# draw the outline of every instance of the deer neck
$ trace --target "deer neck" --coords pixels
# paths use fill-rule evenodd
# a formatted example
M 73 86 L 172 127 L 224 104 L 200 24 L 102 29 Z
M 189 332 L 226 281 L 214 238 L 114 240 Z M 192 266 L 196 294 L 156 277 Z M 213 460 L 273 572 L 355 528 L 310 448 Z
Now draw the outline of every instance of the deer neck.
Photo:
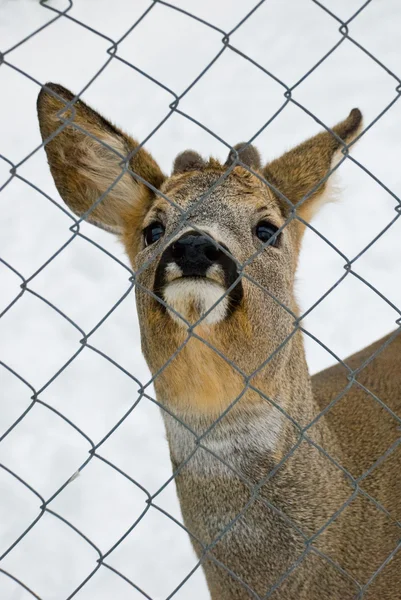
M 336 441 L 326 422 L 324 415 L 320 417 L 311 434 L 303 429 L 320 413 L 312 395 L 309 377 L 301 384 L 298 380 L 294 386 L 289 376 L 287 384 L 273 396 L 270 385 L 263 386 L 263 381 L 258 381 L 257 388 L 265 396 L 261 400 L 255 401 L 253 390 L 245 392 L 243 396 L 227 410 L 217 416 L 201 413 L 196 414 L 186 411 L 163 412 L 171 458 L 175 467 L 185 464 L 184 471 L 195 477 L 205 478 L 210 474 L 230 480 L 234 477 L 249 478 L 249 483 L 254 483 L 267 476 L 268 472 L 284 461 L 304 439 L 311 439 L 316 448 L 322 446 L 332 452 Z
M 302 347 L 297 347 L 280 380 L 282 384 L 273 396 L 271 382 L 262 378 L 257 383 L 258 389 L 270 399 L 257 402 L 249 399 L 246 392 L 233 408 L 216 421 L 215 416 L 184 411 L 175 416 L 163 411 L 177 489 L 185 523 L 198 556 L 203 557 L 206 549 L 209 557 L 204 565 L 212 597 L 221 600 L 250 598 L 243 585 L 233 581 L 227 570 L 216 566 L 216 561 L 235 573 L 257 593 L 266 594 L 267 581 L 273 582 L 283 571 L 283 566 L 291 563 L 305 549 L 305 540 L 329 519 L 335 508 L 330 499 L 330 486 L 338 486 L 340 476 L 319 450 L 302 439 L 302 430 L 318 413 L 312 394 L 310 382 Z M 313 435 L 314 443 L 332 453 L 335 442 L 323 417 Z M 253 564 L 250 574 L 244 571 L 245 565 Z M 289 593 L 288 598 L 297 598 L 298 591 Z M 302 580 L 293 583 L 298 590 Z
M 277 464 L 300 438 L 302 431 L 319 413 L 318 405 L 313 396 L 310 378 L 305 357 L 302 339 L 299 335 L 294 340 L 283 364 L 278 368 L 269 366 L 246 382 L 223 361 L 216 361 L 215 353 L 207 349 L 200 354 L 197 344 L 204 350 L 204 346 L 197 342 L 188 345 L 156 381 L 156 389 L 159 400 L 170 410 L 163 413 L 172 457 L 177 465 L 186 460 L 201 470 L 202 462 L 208 463 L 205 452 L 243 465 L 257 462 L 262 456 L 264 464 L 268 456 L 272 464 Z M 319 420 L 319 426 L 313 429 L 314 440 L 317 444 L 328 443 L 332 447 L 335 442 L 323 415 Z M 194 454 L 193 461 L 188 459 L 190 453 Z M 170 379 L 169 373 L 174 374 Z

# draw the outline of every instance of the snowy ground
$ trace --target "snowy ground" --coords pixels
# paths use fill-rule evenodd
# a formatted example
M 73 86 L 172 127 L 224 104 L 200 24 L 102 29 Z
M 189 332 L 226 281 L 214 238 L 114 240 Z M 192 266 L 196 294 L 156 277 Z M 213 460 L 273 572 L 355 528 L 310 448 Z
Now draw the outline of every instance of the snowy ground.
M 41 143 L 34 106 L 40 83 L 53 80 L 79 92 L 108 59 L 111 40 L 118 40 L 151 4 L 149 0 L 75 0 L 69 15 L 102 33 L 104 38 L 63 17 L 5 56 L 11 66 L 0 65 L 0 153 L 16 165 Z M 232 36 L 231 43 L 291 86 L 340 40 L 337 22 L 311 0 L 267 0 Z M 283 87 L 229 49 L 183 100 L 180 108 L 231 144 L 250 138 L 283 103 Z M 176 92 L 181 93 L 220 50 L 222 34 L 168 7 L 157 4 L 118 47 L 118 55 Z M 92 245 L 78 238 L 30 282 L 30 288 L 53 303 L 88 332 L 129 288 L 127 271 Z M 329 126 L 344 118 L 353 106 L 362 108 L 367 125 L 396 97 L 396 80 L 347 39 L 335 52 L 294 91 L 294 98 Z M 89 443 L 48 408 L 37 405 L 0 445 L 0 461 L 48 500 L 88 457 Z M 86 348 L 68 368 L 40 394 L 40 398 L 70 419 L 97 443 L 136 400 L 137 384 L 96 353 Z M 30 587 L 43 600 L 65 600 L 96 566 L 97 552 L 61 521 L 48 512 L 7 556 L 1 566 Z M 35 295 L 26 292 L 0 321 L 0 359 L 39 390 L 79 348 L 80 333 Z M 103 462 L 93 459 L 80 477 L 68 486 L 48 507 L 70 521 L 106 553 L 146 508 L 146 494 Z M 0 256 L 28 278 L 69 239 L 71 221 L 61 210 L 23 181 L 14 178 L 0 193 Z M 152 507 L 134 530 L 108 558 L 108 562 L 155 599 L 166 599 L 197 562 L 184 531 Z M 343 358 L 393 329 L 398 314 L 373 291 L 351 275 L 308 316 L 305 327 Z M 341 200 L 324 208 L 313 225 L 351 260 L 395 217 L 396 200 L 350 160 L 340 167 Z M 86 101 L 142 140 L 167 114 L 173 96 L 115 57 L 83 95 Z M 157 407 L 143 400 L 118 430 L 102 445 L 101 454 L 154 494 L 171 475 L 166 440 Z M 400 147 L 401 131 L 401 103 L 396 103 L 362 139 L 352 155 L 396 194 L 401 195 Z M 400 66 L 401 2 L 373 0 L 350 25 L 350 35 L 396 73 Z M 141 354 L 133 294 L 129 295 L 93 336 L 90 342 L 145 383 L 150 375 Z M 344 260 L 313 232 L 306 234 L 296 286 L 302 310 L 307 310 L 343 273 Z M 354 269 L 397 306 L 401 306 L 400 264 L 401 218 L 356 262 Z M 189 147 L 224 159 L 228 151 L 218 140 L 180 115 L 173 115 L 146 145 L 167 173 L 177 152 Z M 2 468 L 0 472 L 0 555 L 40 514 L 40 500 Z M 55 15 L 34 0 L 0 0 L 0 50 L 6 51 Z M 306 113 L 290 103 L 255 142 L 267 160 L 317 131 L 317 125 Z M 170 0 L 228 32 L 250 11 L 256 0 Z M 0 435 L 30 404 L 31 389 L 0 366 Z M 77 595 L 80 600 L 128 600 L 144 596 L 103 566 Z M 18 174 L 61 203 L 48 170 L 43 149 L 18 167 Z M 20 279 L 0 263 L 0 313 L 19 292 Z M 205 600 L 209 595 L 200 568 L 174 597 Z M 83 232 L 124 262 L 123 250 L 109 234 L 84 225 Z M 0 597 L 5 600 L 27 600 L 33 596 L 0 572 Z M 314 342 L 307 340 L 308 360 L 313 372 L 332 363 L 334 359 Z M 345 21 L 363 4 L 358 0 L 324 0 L 324 4 Z M 181 519 L 173 482 L 156 499 L 160 507 Z M 10 166 L 0 159 L 0 186 L 8 179 Z M 49 3 L 65 10 L 66 0 Z

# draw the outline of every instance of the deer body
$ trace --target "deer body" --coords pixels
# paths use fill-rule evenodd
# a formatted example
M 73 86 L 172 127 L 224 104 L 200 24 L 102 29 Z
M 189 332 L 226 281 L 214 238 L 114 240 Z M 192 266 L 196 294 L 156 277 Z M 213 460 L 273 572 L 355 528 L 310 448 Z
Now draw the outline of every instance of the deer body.
M 212 159 L 207 162 L 191 151 L 177 157 L 172 177 L 165 177 L 152 158 L 135 142 L 61 87 L 48 83 L 38 99 L 39 120 L 52 174 L 61 195 L 74 212 L 120 236 L 136 274 L 136 293 L 143 353 L 154 376 L 157 399 L 161 405 L 184 523 L 204 569 L 212 600 L 240 600 L 269 597 L 282 600 L 401 599 L 401 571 L 398 547 L 401 536 L 400 422 L 401 410 L 401 341 L 395 335 L 345 361 L 353 372 L 374 354 L 374 358 L 355 375 L 356 383 L 348 386 L 347 369 L 338 365 L 310 379 L 300 330 L 294 324 L 299 313 L 292 288 L 304 227 L 324 199 L 327 188 L 325 178 L 343 145 L 351 143 L 359 131 L 362 117 L 357 109 L 331 132 L 323 132 L 262 168 L 258 153 L 251 147 L 237 147 L 224 166 Z M 338 401 L 325 410 L 344 391 Z

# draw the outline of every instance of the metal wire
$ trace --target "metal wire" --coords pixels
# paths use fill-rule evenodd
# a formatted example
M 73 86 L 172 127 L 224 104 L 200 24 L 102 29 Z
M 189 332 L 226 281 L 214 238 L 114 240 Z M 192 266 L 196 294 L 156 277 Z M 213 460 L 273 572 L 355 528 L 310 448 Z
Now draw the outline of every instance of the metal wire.
M 357 592 L 354 598 L 361 599 L 370 585 L 401 548 L 400 541 L 364 585 L 318 548 L 314 543 L 358 495 L 367 498 L 386 516 L 391 516 L 388 509 L 359 486 L 401 443 L 400 436 L 367 471 L 355 477 L 309 435 L 310 429 L 341 400 L 351 387 L 358 386 L 401 425 L 401 419 L 379 398 L 358 380 L 359 373 L 396 338 L 401 330 L 401 310 L 355 270 L 359 258 L 391 228 L 401 215 L 401 199 L 363 165 L 349 154 L 349 147 L 305 106 L 294 98 L 293 92 L 344 43 L 355 45 L 391 77 L 395 83 L 393 99 L 358 137 L 365 135 L 398 100 L 401 94 L 401 79 L 368 50 L 350 35 L 350 24 L 361 15 L 371 0 L 367 0 L 347 21 L 343 21 L 318 0 L 310 0 L 338 24 L 339 39 L 330 50 L 293 85 L 289 86 L 277 76 L 235 47 L 235 34 L 266 0 L 260 0 L 230 31 L 226 31 L 188 11 L 162 0 L 152 0 L 144 12 L 119 39 L 114 40 L 70 15 L 74 0 L 69 0 L 66 10 L 59 10 L 41 0 L 40 5 L 51 15 L 49 21 L 0 54 L 0 67 L 12 70 L 36 84 L 39 91 L 44 84 L 12 63 L 13 51 L 60 19 L 69 20 L 110 43 L 104 63 L 71 102 L 67 103 L 62 99 L 64 106 L 59 114 L 62 124 L 56 132 L 16 164 L 4 155 L 0 157 L 8 166 L 10 175 L 0 190 L 4 190 L 14 178 L 34 189 L 63 213 L 72 236 L 27 279 L 12 265 L 0 258 L 1 264 L 20 279 L 21 290 L 2 312 L 0 318 L 13 309 L 23 296 L 31 294 L 60 316 L 82 336 L 71 357 L 38 390 L 5 362 L 0 362 L 0 368 L 5 369 L 25 386 L 30 402 L 27 407 L 0 437 L 0 443 L 23 421 L 37 404 L 50 411 L 81 436 L 90 447 L 76 473 L 65 481 L 49 498 L 45 498 L 17 473 L 4 464 L 0 467 L 36 498 L 38 514 L 18 538 L 13 541 L 0 558 L 4 559 L 46 514 L 60 521 L 85 543 L 95 550 L 98 557 L 91 570 L 66 600 L 72 599 L 100 568 L 107 568 L 148 600 L 153 600 L 147 593 L 106 560 L 153 507 L 196 541 L 202 549 L 201 559 L 165 600 L 172 599 L 207 557 L 244 587 L 252 598 L 261 599 L 239 576 L 215 557 L 211 551 L 254 502 L 261 502 L 291 525 L 304 539 L 305 551 L 266 592 L 263 598 L 270 598 L 286 579 L 303 561 L 308 554 L 316 554 L 354 583 Z M 293 331 L 280 345 L 250 376 L 194 331 L 205 315 L 194 324 L 188 322 L 172 308 L 167 307 L 185 322 L 188 334 L 185 340 L 158 372 L 144 383 L 90 342 L 93 335 L 139 283 L 138 276 L 157 256 L 153 256 L 135 273 L 115 256 L 81 232 L 80 225 L 127 172 L 146 185 L 156 194 L 174 205 L 181 215 L 177 228 L 158 248 L 159 255 L 181 229 L 188 225 L 197 230 L 190 217 L 209 194 L 223 182 L 237 165 L 246 168 L 290 205 L 289 215 L 279 232 L 294 220 L 300 221 L 336 252 L 344 262 L 344 273 L 306 312 L 299 317 L 248 274 L 245 269 L 261 251 L 256 252 L 243 264 L 237 263 L 239 275 L 226 294 L 242 279 L 246 279 L 276 301 L 293 319 Z M 248 145 L 290 104 L 295 105 L 341 142 L 343 156 L 340 162 L 295 206 L 277 189 L 241 161 L 241 151 L 237 151 L 221 137 L 181 109 L 181 101 L 227 51 L 236 53 L 283 88 L 283 104 L 250 139 Z M 60 204 L 21 174 L 20 167 L 48 142 L 69 124 L 83 131 L 74 121 L 74 104 L 107 67 L 111 61 L 119 61 L 170 94 L 172 99 L 162 120 L 129 156 L 120 156 L 121 173 L 109 188 L 81 218 L 75 218 Z M 131 158 L 166 122 L 174 113 L 205 130 L 233 153 L 234 161 L 203 196 L 187 212 L 131 170 L 128 164 Z M 394 219 L 353 258 L 348 257 L 322 234 L 298 215 L 297 209 L 346 160 L 351 161 L 385 190 L 396 202 Z M 180 95 L 175 92 L 118 54 L 121 42 L 137 28 L 158 3 L 221 34 L 221 48 Z M 202 435 L 194 431 L 177 415 L 152 397 L 148 389 L 187 344 L 194 337 L 226 361 L 243 380 L 243 391 Z M 126 290 L 112 307 L 90 331 L 86 332 L 55 304 L 32 289 L 31 282 L 61 254 L 77 237 L 94 246 L 127 272 Z M 396 322 L 398 328 L 375 353 L 354 370 L 303 326 L 304 319 L 312 311 L 348 277 L 355 277 L 368 287 L 400 315 Z M 310 422 L 302 426 L 278 404 L 259 390 L 253 383 L 256 375 L 272 360 L 299 330 L 311 338 L 343 366 L 348 378 L 347 386 Z M 206 545 L 174 517 L 156 503 L 156 499 L 200 449 L 221 461 L 251 491 L 247 504 L 210 544 Z M 114 426 L 98 441 L 93 440 L 65 415 L 41 399 L 41 395 L 85 349 L 99 355 L 131 380 L 138 393 L 136 400 Z M 153 403 L 180 423 L 193 437 L 193 449 L 166 482 L 153 495 L 132 477 L 99 453 L 103 446 L 141 402 Z M 205 439 L 249 389 L 255 391 L 288 420 L 297 432 L 296 442 L 269 474 L 255 485 L 207 446 Z M 78 528 L 52 508 L 52 503 L 89 463 L 98 460 L 143 492 L 145 499 L 143 510 L 137 519 L 107 551 L 103 552 Z M 341 472 L 351 485 L 352 492 L 343 504 L 314 535 L 308 536 L 279 508 L 259 495 L 260 490 L 295 452 L 302 442 L 309 443 Z M 0 568 L 1 576 L 10 578 L 31 596 L 40 600 L 40 596 L 9 571 Z M 151 295 L 166 307 L 166 303 L 150 291 L 142 287 L 142 291 Z M 394 523 L 401 529 L 401 523 L 391 517 Z M 70 108 L 71 117 L 63 118 Z M 219 300 L 207 312 L 213 311 Z M 116 151 L 99 141 L 111 151 Z

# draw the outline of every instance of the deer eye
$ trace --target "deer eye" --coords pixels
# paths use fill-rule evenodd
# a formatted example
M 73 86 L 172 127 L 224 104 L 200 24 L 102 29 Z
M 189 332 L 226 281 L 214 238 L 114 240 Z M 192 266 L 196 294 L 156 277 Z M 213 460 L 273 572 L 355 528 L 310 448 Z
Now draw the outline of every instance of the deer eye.
M 163 235 L 165 231 L 163 224 L 157 221 L 155 221 L 145 228 L 143 233 L 144 237 L 145 245 L 148 246 L 154 243 L 160 239 Z
M 264 243 L 268 242 L 273 235 L 278 231 L 278 227 L 266 221 L 262 221 L 258 223 L 255 229 L 255 234 L 258 238 L 260 240 Z M 279 240 L 281 233 L 272 240 L 270 245 L 276 247 L 279 245 Z

